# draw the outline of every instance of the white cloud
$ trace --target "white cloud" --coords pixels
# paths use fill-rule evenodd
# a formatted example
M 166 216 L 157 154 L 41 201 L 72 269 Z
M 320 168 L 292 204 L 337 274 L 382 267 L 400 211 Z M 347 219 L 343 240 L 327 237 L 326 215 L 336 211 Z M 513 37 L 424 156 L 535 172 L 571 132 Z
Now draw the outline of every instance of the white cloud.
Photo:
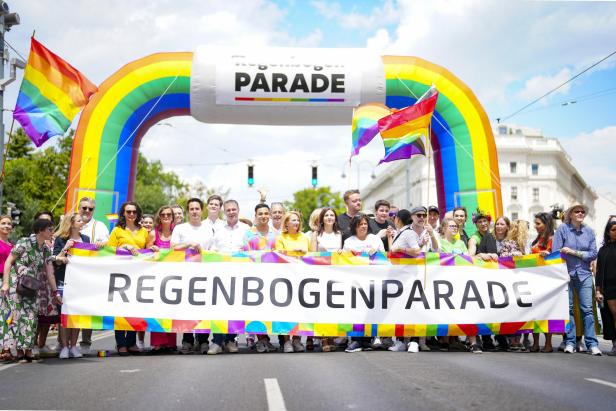
M 613 192 L 616 185 L 616 174 L 614 164 L 614 144 L 616 141 L 616 126 L 611 126 L 584 133 L 582 133 L 571 139 L 561 139 L 561 142 L 570 156 L 575 167 L 579 170 L 583 170 L 583 177 L 586 181 L 590 185 L 599 192 Z
M 553 76 L 545 75 L 540 75 L 532 77 L 526 81 L 523 89 L 518 94 L 518 96 L 525 100 L 534 100 L 567 81 L 572 75 L 570 68 L 565 67 Z M 567 83 L 567 84 L 555 91 L 552 95 L 563 94 L 567 94 L 571 87 L 571 83 Z M 547 102 L 547 99 L 542 101 Z
M 511 103 L 511 97 L 508 93 L 509 88 L 523 88 L 518 82 L 552 73 L 565 67 L 586 67 L 606 54 L 605 44 L 616 43 L 616 6 L 612 3 L 565 3 L 470 1 L 441 1 L 423 2 L 400 0 L 398 4 L 399 24 L 391 35 L 388 44 L 383 44 L 383 39 L 388 39 L 380 29 L 366 42 L 368 46 L 380 45 L 387 54 L 412 55 L 419 56 L 449 69 L 473 89 L 483 103 L 493 108 L 499 103 Z M 531 84 L 526 92 L 520 93 L 519 98 L 528 96 L 539 87 Z M 611 67 L 605 63 L 595 69 L 603 69 Z
M 386 0 L 383 4 L 374 7 L 367 13 L 363 13 L 352 10 L 343 9 L 342 5 L 336 2 L 314 1 L 310 3 L 317 12 L 327 19 L 334 20 L 343 27 L 349 29 L 362 29 L 376 27 L 380 25 L 386 25 L 397 22 L 399 17 L 395 4 L 390 0 Z

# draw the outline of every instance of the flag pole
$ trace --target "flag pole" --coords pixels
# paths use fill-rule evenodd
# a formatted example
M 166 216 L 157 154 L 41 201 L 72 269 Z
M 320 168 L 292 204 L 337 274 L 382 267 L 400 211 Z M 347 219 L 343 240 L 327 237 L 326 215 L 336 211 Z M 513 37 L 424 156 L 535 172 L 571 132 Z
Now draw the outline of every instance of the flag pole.
M 429 211 L 430 203 L 430 188 L 431 166 L 431 120 L 428 126 L 428 134 L 426 140 L 426 145 L 428 165 L 427 185 L 426 208 Z M 427 264 L 428 262 L 427 255 L 428 251 L 424 255 L 424 289 L 427 289 Z M 428 220 L 429 212 L 427 210 L 426 219 L 426 223 L 429 224 Z M 430 245 L 432 241 L 430 238 Z

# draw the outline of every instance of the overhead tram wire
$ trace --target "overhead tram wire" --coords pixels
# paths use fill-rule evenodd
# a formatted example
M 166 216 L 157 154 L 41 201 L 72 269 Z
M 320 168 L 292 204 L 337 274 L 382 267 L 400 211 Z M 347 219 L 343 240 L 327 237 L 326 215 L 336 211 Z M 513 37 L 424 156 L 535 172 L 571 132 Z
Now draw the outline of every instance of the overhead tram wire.
M 527 110 L 524 114 L 534 113 L 539 111 L 543 111 L 549 109 L 566 106 L 573 104 L 579 104 L 587 101 L 612 95 L 612 94 L 616 94 L 616 87 L 601 90 L 591 93 L 575 97 L 573 97 L 540 107 L 529 110 Z
M 18 51 L 5 39 L 4 38 L 4 43 L 12 50 L 25 62 L 28 60 Z
M 616 50 L 591 65 L 567 80 L 549 91 L 543 95 L 529 103 L 524 106 L 513 113 L 507 116 L 500 118 L 496 118 L 498 124 L 502 123 L 500 121 L 505 121 L 509 119 L 518 114 L 527 108 L 533 105 L 574 80 L 591 69 L 613 56 L 616 55 Z

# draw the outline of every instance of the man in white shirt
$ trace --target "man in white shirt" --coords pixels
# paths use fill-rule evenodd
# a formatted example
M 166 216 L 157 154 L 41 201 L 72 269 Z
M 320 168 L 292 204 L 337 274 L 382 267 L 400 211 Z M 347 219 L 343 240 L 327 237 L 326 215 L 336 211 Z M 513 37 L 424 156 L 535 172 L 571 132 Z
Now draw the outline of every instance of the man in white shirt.
M 242 250 L 244 244 L 243 240 L 246 232 L 249 228 L 248 225 L 239 221 L 239 206 L 236 200 L 228 200 L 224 202 L 223 208 L 226 218 L 226 222 L 217 230 L 213 241 L 212 250 L 228 253 L 236 252 Z M 209 355 L 215 355 L 226 351 L 230 353 L 238 353 L 238 347 L 235 341 L 236 334 L 213 334 L 212 342 L 207 353 Z
M 189 217 L 188 222 L 177 225 L 174 229 L 170 240 L 172 249 L 179 250 L 189 249 L 198 252 L 209 249 L 213 238 L 212 230 L 202 223 L 203 202 L 198 198 L 192 198 L 187 201 L 187 206 Z M 194 337 L 192 333 L 183 333 L 181 353 L 186 354 L 190 353 L 194 343 Z M 197 333 L 197 339 L 200 351 L 203 354 L 207 353 L 209 347 L 208 343 L 209 333 Z
M 271 219 L 272 227 L 277 233 L 281 233 L 281 228 L 282 220 L 286 212 L 286 210 L 283 204 L 279 202 L 271 202 Z
M 210 196 L 207 200 L 206 204 L 207 208 L 207 218 L 203 222 L 212 232 L 215 235 L 219 228 L 224 225 L 224 221 L 218 217 L 222 206 L 223 201 L 221 196 L 215 194 Z
M 91 242 L 101 246 L 105 244 L 109 237 L 109 229 L 105 223 L 95 220 L 93 216 L 96 205 L 95 200 L 89 197 L 80 198 L 78 211 L 84 223 L 83 227 L 80 233 L 89 237 Z M 80 342 L 80 346 L 82 354 L 88 354 L 92 343 L 92 329 L 82 329 L 82 341 Z

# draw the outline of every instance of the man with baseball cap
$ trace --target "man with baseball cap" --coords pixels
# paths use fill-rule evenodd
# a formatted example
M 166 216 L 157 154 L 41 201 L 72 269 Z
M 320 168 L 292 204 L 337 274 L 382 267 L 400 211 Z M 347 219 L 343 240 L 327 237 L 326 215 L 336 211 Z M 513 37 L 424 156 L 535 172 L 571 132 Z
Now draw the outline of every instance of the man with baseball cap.
M 602 354 L 598 346 L 598 342 L 595 332 L 592 295 L 593 289 L 593 277 L 590 266 L 591 262 L 597 258 L 597 251 L 594 231 L 582 222 L 588 212 L 588 207 L 577 202 L 566 210 L 565 214 L 564 223 L 558 227 L 553 238 L 553 251 L 560 250 L 562 255 L 565 260 L 570 277 L 569 288 L 569 300 L 570 326 L 566 336 L 565 353 L 574 353 L 576 343 L 576 326 L 574 318 L 573 289 L 577 293 L 584 329 L 584 341 L 590 354 L 600 356 Z

